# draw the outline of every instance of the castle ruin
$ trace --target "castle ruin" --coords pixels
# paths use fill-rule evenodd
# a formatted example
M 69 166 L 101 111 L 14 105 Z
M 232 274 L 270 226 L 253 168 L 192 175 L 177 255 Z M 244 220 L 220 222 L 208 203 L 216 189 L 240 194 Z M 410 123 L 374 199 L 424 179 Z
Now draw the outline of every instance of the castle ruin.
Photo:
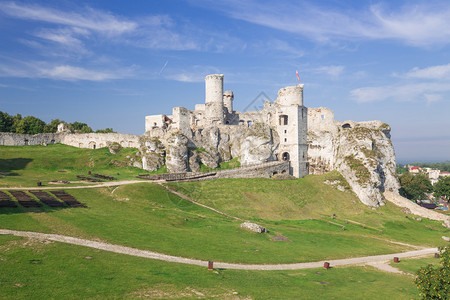
M 193 146 L 198 146 L 195 142 L 195 136 L 201 134 L 204 129 L 211 127 L 216 127 L 225 132 L 243 130 L 243 128 L 262 124 L 274 130 L 279 138 L 276 155 L 267 160 L 290 161 L 290 174 L 296 177 L 303 177 L 308 174 L 307 161 L 307 109 L 303 104 L 303 84 L 283 88 L 279 90 L 277 100 L 273 103 L 266 101 L 261 111 L 253 111 L 241 112 L 233 110 L 234 93 L 228 90 L 223 92 L 223 75 L 213 74 L 205 77 L 205 104 L 197 104 L 193 111 L 180 107 L 173 108 L 172 115 L 154 115 L 145 117 L 145 124 L 146 134 L 150 136 L 160 135 L 160 131 L 177 131 L 186 136 Z M 245 165 L 246 161 L 240 162 Z

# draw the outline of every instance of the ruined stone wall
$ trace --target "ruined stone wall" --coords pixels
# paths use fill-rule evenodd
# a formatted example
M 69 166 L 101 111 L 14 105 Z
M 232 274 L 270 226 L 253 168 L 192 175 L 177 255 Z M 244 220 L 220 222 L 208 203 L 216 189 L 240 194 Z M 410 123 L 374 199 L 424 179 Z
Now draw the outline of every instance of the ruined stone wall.
M 274 175 L 279 174 L 289 174 L 289 162 L 282 162 L 277 161 L 261 164 L 236 169 L 228 170 L 224 170 L 217 173 L 216 178 L 269 178 Z
M 334 113 L 331 109 L 323 107 L 318 107 L 320 108 L 308 108 L 308 125 L 309 129 L 316 130 L 334 130 L 334 126 L 335 122 L 334 117 Z
M 161 128 L 165 126 L 165 120 L 166 116 L 164 115 L 154 115 L 150 116 L 146 116 L 145 119 L 145 131 L 149 131 L 156 127 L 160 127 Z
M 45 133 L 33 135 L 10 133 L 0 133 L 0 145 L 13 146 L 36 145 L 60 143 L 81 148 L 92 148 L 90 149 L 105 147 L 110 144 L 116 142 L 122 145 L 122 147 L 139 147 L 139 136 L 127 134 L 113 133 L 91 133 L 85 134 L 73 133 Z
M 8 133 L 0 133 L 0 145 L 11 146 L 39 145 L 48 144 L 61 143 L 64 134 L 48 133 L 39 134 L 33 135 L 24 134 Z
M 173 117 L 172 128 L 173 128 L 177 129 L 185 135 L 189 137 L 192 135 L 191 128 L 191 111 L 183 107 L 177 107 L 173 108 Z

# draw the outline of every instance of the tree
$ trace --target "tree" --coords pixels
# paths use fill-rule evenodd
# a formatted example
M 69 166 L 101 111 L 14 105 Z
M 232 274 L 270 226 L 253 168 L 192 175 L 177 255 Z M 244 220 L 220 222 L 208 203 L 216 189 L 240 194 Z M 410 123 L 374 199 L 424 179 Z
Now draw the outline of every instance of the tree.
M 17 123 L 16 133 L 29 134 L 33 134 L 42 133 L 46 124 L 45 122 L 33 116 L 27 116 L 19 121 L 18 125 Z
M 13 123 L 11 129 L 10 133 L 11 132 L 13 132 L 17 133 L 17 128 L 22 119 L 22 118 L 21 114 L 16 114 L 16 116 L 12 116 Z
M 450 200 L 450 177 L 441 177 L 438 182 L 434 185 L 434 196 L 437 198 L 443 197 L 448 200 Z
M 0 132 L 11 132 L 12 127 L 13 123 L 13 117 L 11 117 L 8 113 L 0 111 Z
M 56 133 L 58 128 L 58 125 L 61 123 L 65 123 L 64 121 L 57 119 L 53 119 L 52 121 L 44 126 L 44 128 L 43 132 L 46 133 Z
M 84 126 L 80 129 L 80 132 L 85 133 L 92 133 L 94 132 L 90 126 L 86 125 Z
M 401 187 L 399 191 L 402 196 L 407 198 L 411 200 L 420 200 L 425 198 L 427 193 L 432 192 L 433 188 L 429 179 L 425 174 L 421 174 L 415 175 L 409 173 L 405 173 L 399 177 Z
M 106 129 L 102 129 L 96 130 L 96 133 L 117 133 L 111 128 L 104 128 Z
M 92 133 L 93 131 L 91 127 L 90 127 L 85 123 L 83 123 L 75 121 L 76 122 L 74 122 L 70 124 L 71 130 L 75 132 L 88 133 Z
M 420 296 L 424 299 L 450 299 L 450 247 L 448 246 L 444 248 L 439 248 L 440 252 L 440 265 L 436 267 L 430 264 L 427 266 L 418 270 L 414 281 L 419 291 Z

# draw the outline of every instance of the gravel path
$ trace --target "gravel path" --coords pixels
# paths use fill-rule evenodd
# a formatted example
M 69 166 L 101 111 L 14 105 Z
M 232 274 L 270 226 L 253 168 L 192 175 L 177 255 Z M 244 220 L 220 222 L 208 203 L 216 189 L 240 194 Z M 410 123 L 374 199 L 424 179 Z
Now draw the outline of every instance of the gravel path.
M 158 181 L 135 180 L 130 180 L 126 181 L 119 181 L 105 182 L 93 185 L 70 186 L 61 186 L 57 185 L 53 186 L 42 187 L 0 187 L 0 190 L 46 190 L 69 189 L 76 189 L 95 188 L 124 185 L 138 183 L 158 183 Z
M 133 248 L 71 237 L 53 234 L 49 234 L 33 232 L 9 230 L 5 229 L 0 229 L 0 235 L 12 235 L 60 242 L 89 247 L 102 250 L 129 255 L 172 262 L 196 265 L 206 267 L 208 266 L 208 261 L 199 260 L 173 256 L 145 250 L 141 250 Z M 338 266 L 373 263 L 390 261 L 395 257 L 403 258 L 419 256 L 436 253 L 439 250 L 436 248 L 429 248 L 419 250 L 383 255 L 370 256 L 353 258 L 334 260 L 327 260 L 332 267 Z M 228 269 L 255 270 L 290 270 L 316 268 L 323 267 L 324 261 L 299 263 L 287 264 L 238 264 L 218 262 L 214 262 L 214 267 Z
M 406 273 L 388 264 L 388 262 L 384 261 L 386 262 L 371 262 L 366 264 L 369 265 L 378 269 L 386 272 L 400 274 L 408 275 L 412 275 L 414 274 Z

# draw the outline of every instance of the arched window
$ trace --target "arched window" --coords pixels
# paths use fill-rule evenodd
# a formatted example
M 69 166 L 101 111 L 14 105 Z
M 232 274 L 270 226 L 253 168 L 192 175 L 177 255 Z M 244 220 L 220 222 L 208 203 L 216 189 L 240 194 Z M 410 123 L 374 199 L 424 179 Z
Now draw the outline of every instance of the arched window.
M 280 115 L 279 118 L 279 125 L 288 125 L 288 116 L 286 115 Z
M 282 155 L 282 160 L 284 161 L 288 161 L 290 160 L 290 156 L 288 152 L 284 152 Z

